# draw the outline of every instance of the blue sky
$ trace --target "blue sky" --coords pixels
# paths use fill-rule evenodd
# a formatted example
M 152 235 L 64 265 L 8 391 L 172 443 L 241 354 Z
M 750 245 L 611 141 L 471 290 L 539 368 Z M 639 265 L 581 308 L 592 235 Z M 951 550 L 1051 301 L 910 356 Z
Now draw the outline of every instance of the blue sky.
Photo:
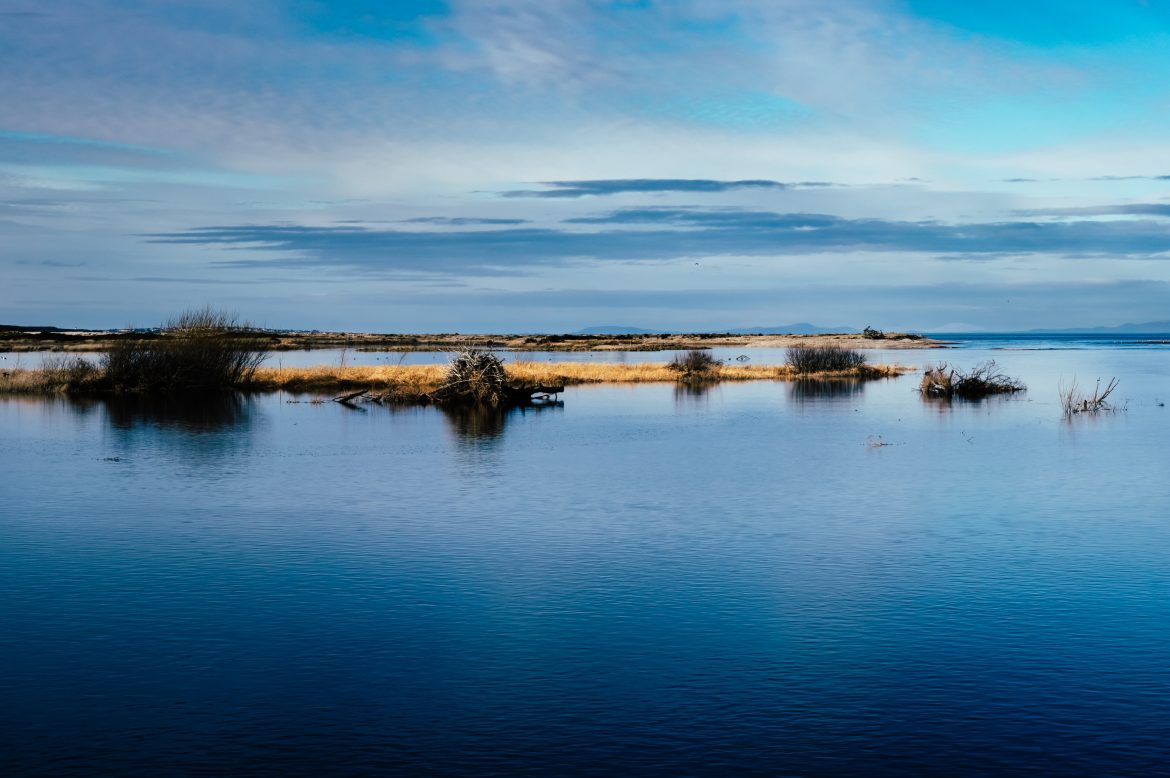
M 1170 0 L 940 2 L 936 0 L 608 0 L 232 1 L 0 0 L 0 322 L 89 326 L 151 325 L 184 308 L 212 303 L 266 326 L 387 331 L 567 331 L 603 324 L 695 330 L 798 322 L 932 331 L 1108 325 L 1170 317 Z

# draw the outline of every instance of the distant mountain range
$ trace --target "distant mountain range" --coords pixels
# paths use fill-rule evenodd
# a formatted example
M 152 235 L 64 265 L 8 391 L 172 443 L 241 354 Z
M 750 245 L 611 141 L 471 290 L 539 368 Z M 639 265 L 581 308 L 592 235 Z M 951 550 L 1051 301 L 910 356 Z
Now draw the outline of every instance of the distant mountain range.
M 788 325 L 707 330 L 709 332 L 743 335 L 754 334 L 770 335 L 779 334 L 812 334 L 835 333 L 855 333 L 860 331 L 855 328 L 849 327 L 822 327 L 807 323 L 795 323 Z M 672 333 L 679 331 L 659 329 L 653 330 L 627 326 L 606 325 L 589 327 L 580 330 L 573 334 L 584 335 L 647 335 Z
M 1143 334 L 1166 333 L 1170 332 L 1170 320 L 1154 321 L 1155 322 L 1130 323 L 1109 327 L 1089 327 L 1062 329 L 1040 329 L 1028 330 L 1027 333 L 1042 334 L 1124 334 L 1128 333 Z

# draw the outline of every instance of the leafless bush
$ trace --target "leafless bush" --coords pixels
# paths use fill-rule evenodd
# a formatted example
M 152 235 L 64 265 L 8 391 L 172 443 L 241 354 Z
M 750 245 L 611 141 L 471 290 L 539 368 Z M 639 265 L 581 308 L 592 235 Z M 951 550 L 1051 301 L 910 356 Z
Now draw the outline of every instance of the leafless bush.
M 508 400 L 508 379 L 503 363 L 493 352 L 469 347 L 457 353 L 449 365 L 442 383 L 432 396 L 440 402 L 484 405 L 498 407 L 506 404 Z
M 866 355 L 858 351 L 834 345 L 815 346 L 798 345 L 787 348 L 787 363 L 799 374 L 826 372 L 842 372 L 861 369 L 866 365 Z
M 1091 394 L 1081 391 L 1074 378 L 1070 386 L 1066 388 L 1062 385 L 1058 389 L 1064 414 L 1070 416 L 1080 413 L 1093 413 L 1103 411 L 1109 411 L 1115 408 L 1106 400 L 1116 388 L 1119 381 L 1114 376 L 1102 390 L 1101 379 L 1097 380 L 1095 387 Z
M 240 322 L 236 315 L 206 307 L 185 312 L 165 323 L 157 337 L 119 342 L 108 351 L 102 363 L 106 377 L 116 389 L 139 391 L 182 391 L 226 389 L 248 381 L 265 357 L 266 343 L 249 324 Z
M 673 370 L 677 371 L 683 378 L 694 378 L 705 377 L 720 365 L 719 361 L 713 358 L 710 352 L 704 349 L 692 349 L 675 356 L 668 365 Z
M 926 370 L 920 385 L 920 390 L 924 395 L 932 397 L 949 398 L 957 397 L 970 400 L 976 400 L 993 394 L 1007 394 L 1025 390 L 1025 386 L 1021 381 L 1000 372 L 997 363 L 993 360 L 979 364 L 967 372 L 951 368 L 944 362 Z

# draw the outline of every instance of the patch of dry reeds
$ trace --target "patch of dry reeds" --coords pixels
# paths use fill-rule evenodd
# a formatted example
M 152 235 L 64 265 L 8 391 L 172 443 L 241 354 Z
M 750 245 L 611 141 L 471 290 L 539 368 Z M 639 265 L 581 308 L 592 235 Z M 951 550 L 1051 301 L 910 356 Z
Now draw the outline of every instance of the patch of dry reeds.
M 1115 410 L 1107 399 L 1118 386 L 1118 380 L 1114 376 L 1102 390 L 1101 379 L 1097 380 L 1094 390 L 1090 394 L 1079 389 L 1075 378 L 1067 389 L 1062 384 L 1058 389 L 1061 399 L 1062 409 L 1065 415 L 1070 417 L 1080 413 L 1092 413 Z
M 101 388 L 103 373 L 97 365 L 81 357 L 61 356 L 44 357 L 41 368 L 0 370 L 0 392 L 16 394 L 44 394 L 62 392 L 82 392 Z
M 866 355 L 856 350 L 834 345 L 798 345 L 787 348 L 787 362 L 797 374 L 827 373 L 842 373 L 864 369 L 867 360 Z
M 1000 371 L 995 361 L 991 360 L 980 364 L 965 372 L 942 363 L 929 368 L 924 373 L 919 390 L 925 396 L 948 399 L 956 397 L 969 400 L 976 400 L 995 394 L 1006 394 L 1023 391 L 1026 387 L 1020 380 L 1006 375 Z

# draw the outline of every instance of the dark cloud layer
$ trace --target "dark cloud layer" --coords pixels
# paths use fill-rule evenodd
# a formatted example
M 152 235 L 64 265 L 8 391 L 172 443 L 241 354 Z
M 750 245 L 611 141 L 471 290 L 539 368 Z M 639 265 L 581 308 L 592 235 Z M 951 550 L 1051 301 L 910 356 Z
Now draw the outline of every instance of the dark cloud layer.
M 1122 215 L 1170 217 L 1170 204 L 1147 203 L 1059 208 L 1037 209 L 1017 212 L 1022 215 L 1035 216 L 1097 216 Z
M 828 182 L 799 182 L 789 183 L 770 180 L 735 180 L 727 181 L 707 179 L 603 179 L 599 180 L 572 180 L 539 182 L 549 189 L 540 190 L 514 190 L 502 192 L 501 196 L 515 198 L 523 197 L 540 198 L 578 198 L 586 196 L 605 196 L 626 193 L 660 193 L 664 192 L 717 193 L 740 189 L 762 189 L 781 190 L 841 186 Z
M 683 258 L 726 255 L 784 255 L 858 251 L 924 253 L 970 257 L 1039 253 L 1088 257 L 1146 257 L 1170 252 L 1170 225 L 1160 220 L 1012 221 L 962 224 L 874 219 L 848 219 L 832 215 L 722 209 L 674 208 L 630 208 L 599 216 L 574 218 L 555 228 L 519 227 L 485 230 L 392 230 L 357 226 L 319 227 L 277 225 L 228 225 L 146 236 L 154 243 L 205 245 L 266 252 L 270 256 L 225 261 L 233 266 L 342 267 L 391 272 L 496 275 L 525 273 L 542 266 L 561 265 L 577 261 L 666 261 Z
M 434 216 L 432 217 L 419 217 L 402 220 L 402 223 L 413 224 L 426 224 L 456 226 L 495 225 L 517 225 L 527 223 L 527 219 L 511 218 L 489 218 L 467 217 L 446 217 Z

